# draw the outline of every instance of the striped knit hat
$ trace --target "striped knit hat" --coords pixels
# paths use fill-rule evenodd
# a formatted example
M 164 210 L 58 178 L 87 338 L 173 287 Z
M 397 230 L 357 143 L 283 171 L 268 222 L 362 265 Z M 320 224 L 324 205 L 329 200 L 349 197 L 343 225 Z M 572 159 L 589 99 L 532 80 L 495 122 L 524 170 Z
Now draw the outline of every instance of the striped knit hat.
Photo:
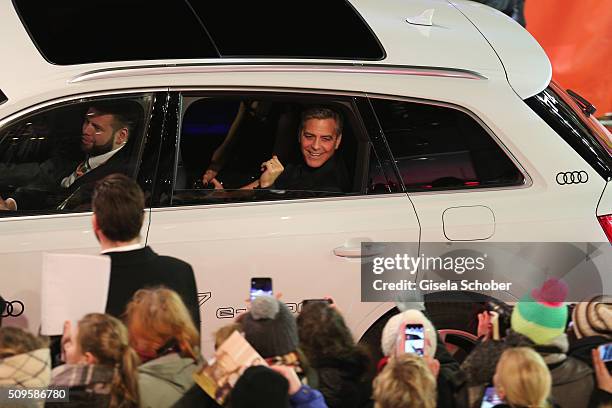
M 568 312 L 564 302 L 568 292 L 568 286 L 562 281 L 556 278 L 552 278 L 545 281 L 541 288 L 534 289 L 523 297 L 515 306 L 511 318 L 511 326 L 513 330 L 529 338 L 536 344 L 548 344 L 555 338 L 564 333 L 568 316 Z

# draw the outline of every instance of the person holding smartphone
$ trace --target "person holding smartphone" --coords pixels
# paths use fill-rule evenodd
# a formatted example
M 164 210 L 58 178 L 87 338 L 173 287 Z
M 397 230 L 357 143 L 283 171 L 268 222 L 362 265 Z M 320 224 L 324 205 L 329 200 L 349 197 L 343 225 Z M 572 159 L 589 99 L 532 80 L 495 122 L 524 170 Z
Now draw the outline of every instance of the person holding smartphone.
M 394 356 L 406 353 L 411 353 L 416 354 L 425 359 L 435 376 L 437 377 L 440 366 L 439 362 L 434 358 L 437 347 L 437 340 L 436 331 L 432 323 L 425 316 L 421 311 L 415 310 L 408 310 L 404 312 L 394 316 L 389 320 L 383 329 L 381 340 L 381 345 L 383 353 L 387 359 Z
M 249 310 L 237 318 L 245 338 L 251 345 L 266 361 L 270 366 L 281 365 L 293 367 L 297 374 L 304 383 L 316 387 L 318 380 L 317 373 L 308 363 L 299 347 L 299 341 L 297 327 L 294 316 L 286 305 L 274 297 L 266 295 L 256 296 L 251 302 Z
M 430 320 L 419 310 L 410 309 L 391 317 L 383 329 L 381 340 L 381 346 L 384 356 L 378 364 L 379 372 L 394 359 L 404 355 L 415 356 L 423 361 L 429 369 L 436 381 L 437 408 L 455 407 L 455 393 L 454 370 L 441 369 L 440 361 L 435 358 L 437 349 L 437 332 Z

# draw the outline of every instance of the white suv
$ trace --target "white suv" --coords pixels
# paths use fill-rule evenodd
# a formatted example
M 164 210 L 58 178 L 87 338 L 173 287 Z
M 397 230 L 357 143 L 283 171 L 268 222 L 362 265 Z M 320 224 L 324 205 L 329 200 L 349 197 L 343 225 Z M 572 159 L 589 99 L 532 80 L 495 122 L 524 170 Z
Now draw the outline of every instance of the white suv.
M 92 102 L 127 99 L 141 106 L 141 119 L 129 142 L 130 165 L 127 172 L 138 180 L 147 196 L 148 218 L 141 237 L 158 252 L 181 258 L 193 264 L 201 297 L 203 330 L 208 334 L 241 311 L 251 276 L 269 276 L 295 311 L 302 299 L 331 295 L 341 307 L 354 334 L 359 338 L 393 308 L 393 304 L 360 302 L 360 243 L 366 241 L 426 242 L 501 241 L 607 242 L 612 239 L 611 135 L 591 116 L 592 105 L 551 82 L 551 64 L 538 43 L 514 21 L 482 4 L 461 0 L 370 1 L 248 2 L 151 2 L 142 0 L 37 2 L 17 0 L 0 2 L 0 56 L 0 196 L 6 198 L 25 191 L 35 198 L 15 211 L 0 212 L 0 272 L 2 297 L 25 304 L 23 314 L 16 307 L 4 323 L 39 327 L 41 253 L 46 252 L 97 253 L 98 245 L 91 231 L 88 189 L 56 189 L 52 192 L 31 185 L 34 173 L 14 177 L 14 164 L 42 164 L 56 153 L 72 160 L 72 147 L 78 146 L 82 116 Z M 247 195 L 230 191 L 259 176 L 260 163 L 276 153 L 284 163 L 294 161 L 299 112 L 312 105 L 332 106 L 346 121 L 339 154 L 345 162 L 352 182 L 350 191 L 335 193 L 257 190 Z M 244 114 L 218 177 L 229 193 L 213 194 L 197 185 L 216 148 L 225 140 L 241 108 Z

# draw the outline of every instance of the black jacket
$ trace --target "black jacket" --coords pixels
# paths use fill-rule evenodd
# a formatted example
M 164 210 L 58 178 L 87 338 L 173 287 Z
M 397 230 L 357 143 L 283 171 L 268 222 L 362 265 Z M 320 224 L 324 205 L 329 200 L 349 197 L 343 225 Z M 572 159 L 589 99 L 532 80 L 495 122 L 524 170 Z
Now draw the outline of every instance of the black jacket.
M 75 180 L 68 188 L 63 188 L 60 184 L 63 178 L 69 176 L 75 169 L 80 162 L 72 162 L 68 161 L 61 166 L 52 166 L 49 162 L 54 163 L 55 159 L 44 162 L 40 167 L 49 167 L 53 169 L 46 176 L 38 178 L 33 182 L 17 188 L 14 195 L 19 211 L 62 209 L 89 209 L 91 198 L 96 181 L 114 173 L 120 173 L 131 176 L 135 166 L 129 161 L 131 152 L 130 146 L 125 146 L 112 156 L 104 163 Z M 65 199 L 66 200 L 64 208 L 58 208 Z
M 180 295 L 191 315 L 199 332 L 200 330 L 200 322 L 197 291 L 195 279 L 192 267 L 184 261 L 168 256 L 161 256 L 155 253 L 149 246 L 131 251 L 107 253 L 111 258 L 111 271 L 106 312 L 119 318 L 124 312 L 126 307 L 133 295 L 138 289 L 162 285 L 175 291 Z
M 369 406 L 372 389 L 372 382 L 374 374 L 373 365 L 368 356 L 363 353 L 355 352 L 353 355 L 342 358 L 331 358 L 316 362 L 312 362 L 319 375 L 319 381 L 318 390 L 322 393 L 329 408 L 357 408 Z
M 328 161 L 318 168 L 311 168 L 304 162 L 297 164 L 290 163 L 276 180 L 274 184 L 273 188 L 287 190 L 300 190 L 330 192 L 349 192 L 351 188 L 347 171 L 344 162 L 338 155 L 334 155 Z

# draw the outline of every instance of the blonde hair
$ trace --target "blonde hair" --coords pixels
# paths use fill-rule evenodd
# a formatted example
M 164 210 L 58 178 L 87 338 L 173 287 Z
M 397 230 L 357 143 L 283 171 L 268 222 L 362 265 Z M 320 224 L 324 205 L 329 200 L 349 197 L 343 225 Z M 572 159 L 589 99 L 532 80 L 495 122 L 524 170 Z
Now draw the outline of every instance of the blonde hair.
M 109 315 L 96 313 L 90 313 L 78 322 L 78 330 L 77 341 L 82 353 L 90 352 L 97 360 L 98 364 L 112 367 L 116 369 L 111 386 L 111 395 L 110 408 L 121 407 L 137 407 L 139 400 L 137 374 L 137 368 L 139 361 L 137 354 L 130 346 L 128 332 L 124 324 L 117 319 Z
M 373 386 L 373 398 L 375 402 L 375 408 L 403 408 L 408 407 L 435 408 L 437 396 L 436 391 L 436 380 L 430 370 L 423 358 L 416 355 L 408 353 L 391 358 L 380 374 L 374 379 Z
M 230 324 L 223 326 L 216 331 L 214 335 L 215 341 L 214 339 L 215 344 L 214 345 L 215 349 L 218 349 L 224 341 L 232 335 L 234 331 L 241 331 L 241 327 L 240 323 L 235 322 Z
M 519 406 L 533 408 L 548 407 L 547 399 L 550 394 L 552 381 L 549 369 L 540 355 L 532 349 L 527 347 L 509 348 L 503 353 L 497 365 L 494 379 L 496 388 L 505 395 L 505 399 L 508 404 L 512 406 Z
M 162 287 L 149 289 L 141 289 L 136 292 L 127 307 L 126 314 L 130 335 L 146 338 L 162 345 L 175 340 L 182 356 L 190 357 L 199 361 L 199 336 L 192 319 L 183 301 L 175 291 Z M 136 320 L 141 327 L 146 328 L 146 333 L 134 333 L 131 326 Z
M 0 330 L 0 358 L 6 358 L 43 348 L 47 348 L 49 343 L 47 337 L 38 337 L 23 329 L 15 327 L 2 327 Z

